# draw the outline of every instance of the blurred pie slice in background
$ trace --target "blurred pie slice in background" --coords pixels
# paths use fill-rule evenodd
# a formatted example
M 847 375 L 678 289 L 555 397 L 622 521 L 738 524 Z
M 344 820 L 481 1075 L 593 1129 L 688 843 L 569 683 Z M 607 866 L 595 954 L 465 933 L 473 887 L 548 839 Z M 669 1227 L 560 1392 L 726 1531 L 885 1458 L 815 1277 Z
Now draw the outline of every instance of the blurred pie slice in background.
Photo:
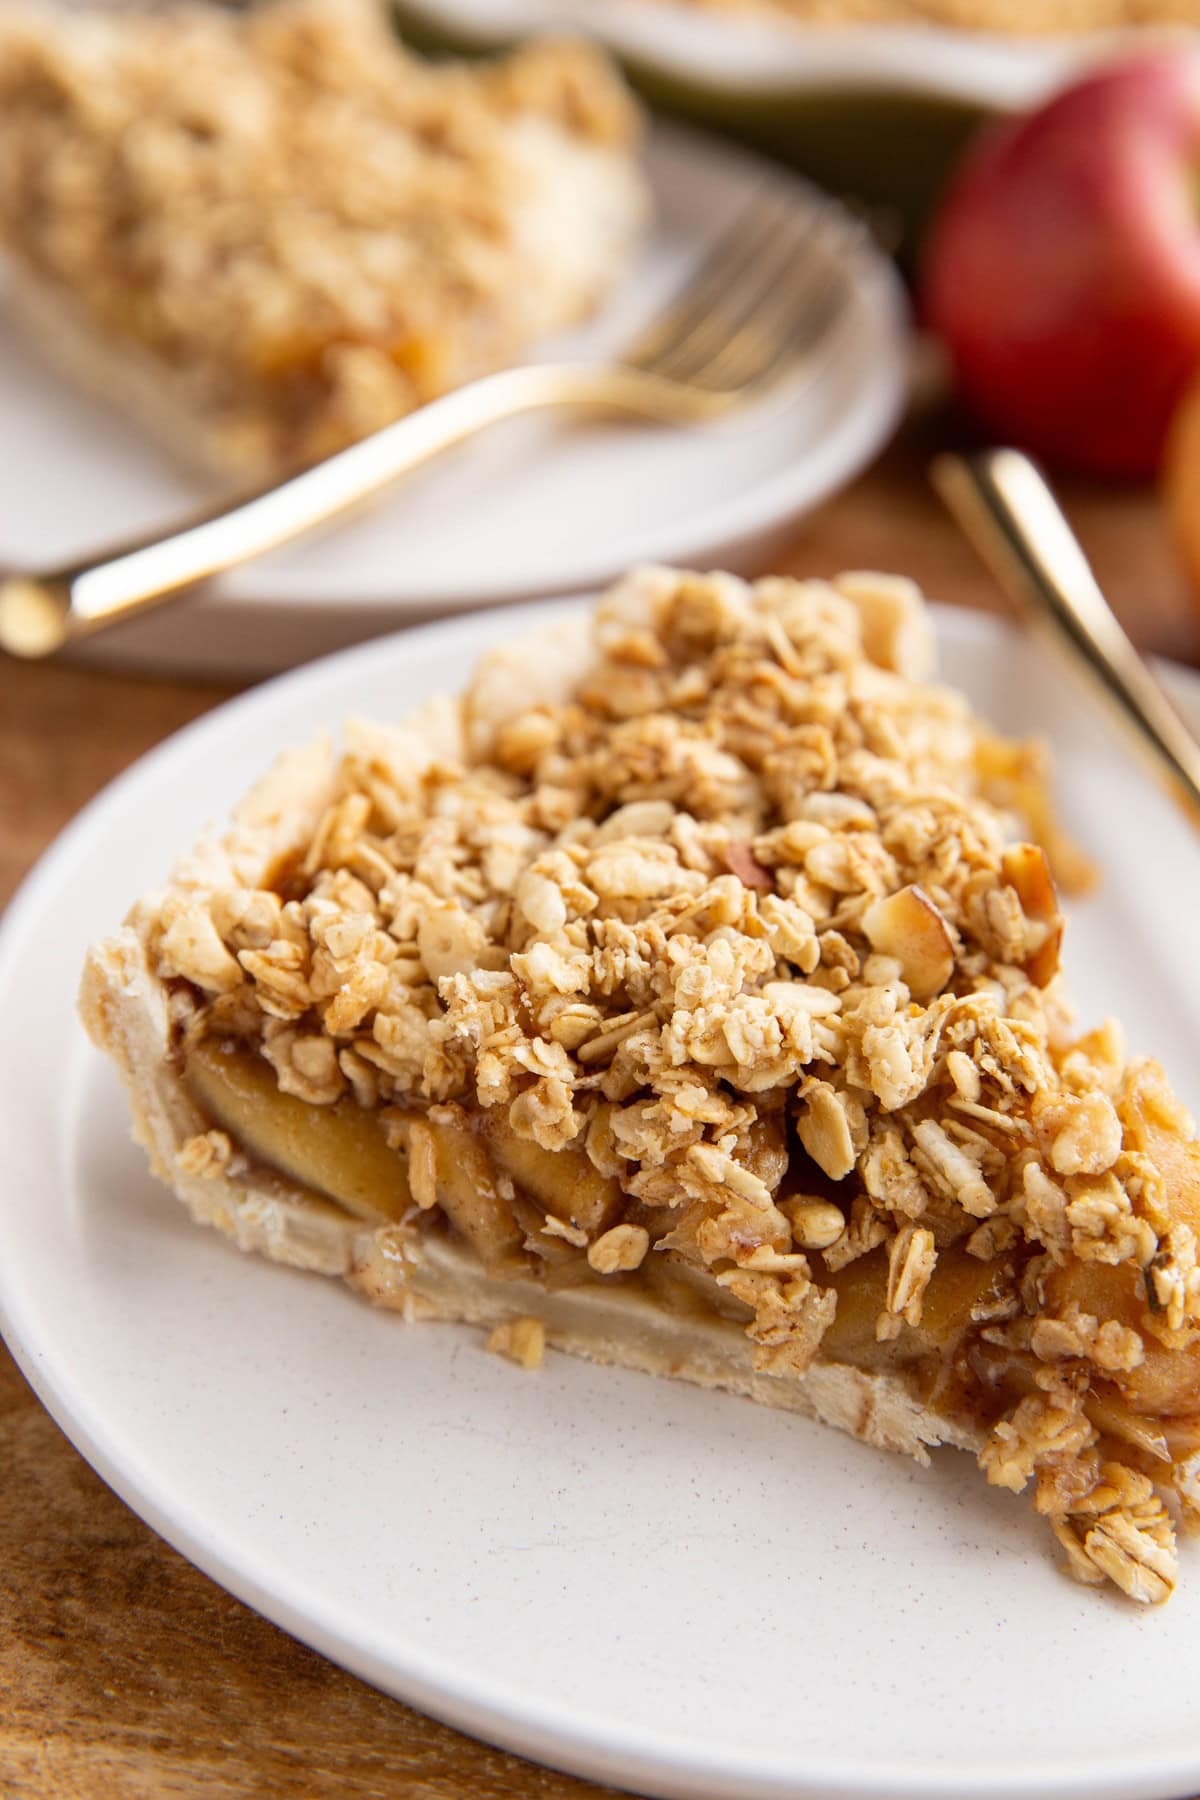
M 42 344 L 74 377 L 136 415 L 188 460 L 242 476 L 268 477 L 331 452 L 469 379 L 514 360 L 534 340 L 584 318 L 626 269 L 649 209 L 638 159 L 639 115 L 604 54 L 580 44 L 538 42 L 486 65 L 430 64 L 406 51 L 368 0 L 286 0 L 238 15 L 198 4 L 153 14 L 10 9 L 0 19 L 0 236 L 10 261 L 9 294 Z

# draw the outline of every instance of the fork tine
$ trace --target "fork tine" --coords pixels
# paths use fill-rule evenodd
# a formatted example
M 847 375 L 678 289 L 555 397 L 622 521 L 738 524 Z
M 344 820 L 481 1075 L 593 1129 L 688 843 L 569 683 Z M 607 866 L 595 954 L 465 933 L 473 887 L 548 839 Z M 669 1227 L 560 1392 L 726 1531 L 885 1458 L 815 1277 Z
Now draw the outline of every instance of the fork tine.
M 801 366 L 808 365 L 815 376 L 821 366 L 820 350 L 831 335 L 840 311 L 836 304 L 838 286 L 831 280 L 825 291 L 822 304 L 815 306 L 804 331 L 796 336 L 788 332 L 743 334 L 749 339 L 749 349 L 739 360 L 721 359 L 696 384 L 715 394 L 744 395 L 748 398 L 761 393 Z
M 787 267 L 777 233 L 754 257 L 746 260 L 736 276 L 704 317 L 699 319 L 654 361 L 654 373 L 682 382 L 689 382 L 737 336 L 762 303 L 771 286 L 782 278 Z
M 809 234 L 799 235 L 789 217 L 741 268 L 736 277 L 702 320 L 656 363 L 656 372 L 675 380 L 712 386 L 705 373 L 753 328 L 760 333 L 769 313 L 772 297 L 794 280 L 797 269 L 808 272 L 812 259 L 805 253 Z
M 658 314 L 623 353 L 622 361 L 645 370 L 656 370 L 661 359 L 683 343 L 692 331 L 701 325 L 748 264 L 777 233 L 779 224 L 779 205 L 769 186 L 764 183 L 747 205 L 741 208 L 727 229 L 720 234 L 682 291 Z
M 763 389 L 792 366 L 812 358 L 840 315 L 845 288 L 845 273 L 839 262 L 812 255 L 813 239 L 806 240 L 807 255 L 798 255 L 790 274 L 761 293 L 758 303 L 747 311 L 740 325 L 704 362 L 693 363 L 686 374 L 690 382 L 714 392 Z
M 832 326 L 844 280 L 835 260 L 819 253 L 822 238 L 836 242 L 848 234 L 842 215 L 824 202 L 812 203 L 799 217 L 792 198 L 765 187 L 743 216 L 750 228 L 733 227 L 697 279 L 635 348 L 639 366 L 660 377 L 732 399 L 741 391 L 760 390 L 798 362 L 811 357 Z

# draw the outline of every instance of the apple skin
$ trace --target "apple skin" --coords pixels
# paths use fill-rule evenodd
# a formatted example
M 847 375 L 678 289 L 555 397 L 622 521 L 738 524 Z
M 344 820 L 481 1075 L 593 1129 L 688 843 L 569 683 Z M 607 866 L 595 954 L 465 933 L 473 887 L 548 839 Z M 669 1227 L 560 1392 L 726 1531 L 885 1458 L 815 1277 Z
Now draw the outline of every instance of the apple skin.
M 920 276 L 921 314 L 949 348 L 963 399 L 988 431 L 1061 465 L 1108 477 L 1143 478 L 1159 468 L 1170 416 L 1200 361 L 1200 54 L 1171 47 L 1103 67 L 1026 118 L 986 130 L 952 180 L 927 239 Z

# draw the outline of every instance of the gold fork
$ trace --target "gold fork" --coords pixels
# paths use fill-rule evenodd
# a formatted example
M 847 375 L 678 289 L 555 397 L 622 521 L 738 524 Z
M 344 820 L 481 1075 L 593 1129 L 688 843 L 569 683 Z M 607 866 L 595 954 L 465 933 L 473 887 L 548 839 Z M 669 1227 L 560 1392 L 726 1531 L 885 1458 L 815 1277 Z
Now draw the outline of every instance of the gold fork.
M 1026 456 L 1011 448 L 994 448 L 969 456 L 942 454 L 930 469 L 935 486 L 987 567 L 1035 628 L 1083 676 L 1194 826 L 1200 827 L 1200 742 L 1180 716 L 1112 612 L 1082 551 L 1040 470 Z
M 845 260 L 830 253 L 862 233 L 862 227 L 816 195 L 801 209 L 792 195 L 767 181 L 718 238 L 687 285 L 611 364 L 549 363 L 512 367 L 470 383 L 276 485 L 187 522 L 169 533 L 126 543 L 84 561 L 42 572 L 11 573 L 0 582 L 0 647 L 20 657 L 43 657 L 74 638 L 95 632 L 350 511 L 433 457 L 495 423 L 542 409 L 573 407 L 658 423 L 687 425 L 711 422 L 771 390 L 804 364 L 810 374 L 820 369 L 845 290 Z

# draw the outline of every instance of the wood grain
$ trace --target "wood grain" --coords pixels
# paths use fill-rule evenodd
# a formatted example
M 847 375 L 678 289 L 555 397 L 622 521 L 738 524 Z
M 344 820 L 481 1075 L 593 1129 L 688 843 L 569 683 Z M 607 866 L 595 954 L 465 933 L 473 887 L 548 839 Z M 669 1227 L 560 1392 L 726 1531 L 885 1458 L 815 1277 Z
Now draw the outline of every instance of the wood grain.
M 192 1569 L 115 1498 L 68 1444 L 0 1349 L 0 1792 L 17 1800 L 222 1800 L 237 1797 L 447 1800 L 564 1800 L 611 1793 L 491 1750 L 377 1694 L 278 1631 Z M 59 829 L 103 784 L 151 745 L 230 694 L 231 687 L 13 664 L 0 660 L 0 902 Z M 923 473 L 929 451 L 954 431 L 943 417 L 917 422 L 873 471 L 773 548 L 772 566 L 810 574 L 871 565 L 911 572 L 936 597 L 982 607 L 999 604 L 985 577 L 928 492 Z M 1142 645 L 1200 663 L 1200 613 L 1173 558 L 1154 497 L 1075 486 L 1063 490 L 1068 509 L 1121 616 Z

